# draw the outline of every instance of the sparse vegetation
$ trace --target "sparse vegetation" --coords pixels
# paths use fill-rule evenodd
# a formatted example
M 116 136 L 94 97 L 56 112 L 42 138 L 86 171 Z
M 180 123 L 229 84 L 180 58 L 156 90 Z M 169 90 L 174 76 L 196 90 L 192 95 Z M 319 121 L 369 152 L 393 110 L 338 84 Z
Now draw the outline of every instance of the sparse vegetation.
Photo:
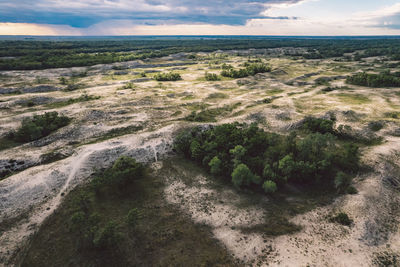
M 73 104 L 82 102 L 86 102 L 94 100 L 100 99 L 100 96 L 93 96 L 85 93 L 80 96 L 76 98 L 71 98 L 65 101 L 54 102 L 46 105 L 46 107 L 51 108 L 57 108 L 67 106 Z
M 353 222 L 346 213 L 342 212 L 340 212 L 335 216 L 331 218 L 331 221 L 345 226 L 350 226 L 352 223 Z

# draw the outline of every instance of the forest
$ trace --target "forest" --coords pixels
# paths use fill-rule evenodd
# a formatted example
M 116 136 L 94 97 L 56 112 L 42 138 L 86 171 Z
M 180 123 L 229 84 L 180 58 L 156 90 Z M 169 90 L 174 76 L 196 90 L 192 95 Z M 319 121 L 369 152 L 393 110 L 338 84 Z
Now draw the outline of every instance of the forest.
M 235 50 L 279 48 L 283 47 L 306 48 L 306 52 L 292 55 L 310 59 L 318 59 L 336 57 L 340 57 L 347 53 L 363 51 L 357 55 L 359 59 L 364 57 L 385 55 L 395 59 L 400 57 L 400 40 L 387 38 L 375 39 L 361 39 L 352 38 L 338 39 L 282 38 L 232 38 L 226 39 L 182 39 L 150 40 L 146 39 L 140 40 L 115 40 L 109 39 L 92 41 L 86 40 L 38 41 L 13 41 L 7 40 L 0 41 L 0 70 L 27 70 L 53 68 L 86 66 L 160 57 L 182 52 L 210 52 L 220 50 Z

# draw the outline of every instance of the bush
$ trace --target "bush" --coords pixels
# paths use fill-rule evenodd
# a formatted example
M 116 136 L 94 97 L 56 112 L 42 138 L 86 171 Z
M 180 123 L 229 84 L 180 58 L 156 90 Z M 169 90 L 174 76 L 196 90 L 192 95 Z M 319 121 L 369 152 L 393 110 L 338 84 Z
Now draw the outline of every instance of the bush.
M 252 183 L 259 184 L 260 182 L 260 177 L 257 177 L 259 176 L 253 174 L 249 168 L 244 164 L 239 164 L 234 170 L 231 175 L 232 177 L 232 183 L 233 183 L 235 187 L 239 188 L 244 185 L 244 186 L 248 186 Z
M 160 73 L 155 75 L 154 78 L 157 81 L 175 81 L 182 80 L 180 74 L 171 72 L 169 73 Z
M 100 175 L 94 177 L 91 183 L 94 189 L 98 191 L 103 188 L 108 188 L 116 190 L 121 192 L 129 187 L 134 181 L 143 177 L 144 175 L 144 166 L 141 164 L 136 162 L 136 160 L 130 157 L 122 156 L 116 160 L 112 167 L 106 170 Z
M 93 240 L 93 244 L 96 248 L 103 249 L 112 249 L 116 247 L 121 237 L 117 230 L 118 226 L 114 221 L 111 221 L 106 224 L 106 226 L 98 230 L 95 235 Z
M 334 123 L 334 121 L 325 119 L 308 116 L 308 117 L 305 118 L 303 122 L 302 129 L 307 130 L 311 132 L 328 133 L 333 133 L 334 131 L 333 127 Z
M 263 186 L 262 186 L 265 192 L 265 193 L 269 194 L 271 193 L 275 193 L 277 190 L 277 186 L 275 182 L 268 180 L 264 182 Z
M 24 119 L 20 128 L 14 133 L 10 135 L 13 139 L 19 142 L 28 142 L 32 141 L 37 140 L 48 135 L 52 132 L 56 130 L 69 124 L 71 120 L 65 116 L 60 115 L 56 112 L 48 112 L 42 115 L 34 115 L 33 117 Z
M 216 81 L 220 80 L 220 79 L 217 74 L 211 73 L 206 72 L 205 75 L 205 79 L 208 81 Z
M 140 219 L 140 214 L 138 209 L 137 208 L 133 208 L 128 212 L 126 220 L 129 225 L 133 227 L 134 226 L 137 224 L 139 217 Z
M 216 156 L 214 156 L 210 161 L 208 164 L 209 165 L 211 174 L 217 175 L 220 174 L 221 170 L 221 163 L 222 163 L 220 159 Z
M 379 131 L 384 127 L 384 123 L 381 121 L 373 121 L 369 123 L 368 126 L 369 129 L 375 132 Z
M 358 193 L 358 191 L 354 186 L 350 186 L 346 189 L 346 193 L 348 194 L 352 194 L 353 195 Z
M 346 213 L 342 212 L 341 212 L 332 218 L 331 219 L 332 222 L 335 222 L 346 226 L 350 226 L 352 223 L 353 222 Z
M 337 189 L 340 191 L 344 191 L 350 186 L 351 180 L 352 180 L 350 176 L 345 174 L 345 173 L 340 171 L 340 172 L 337 173 L 334 182 L 336 190 Z
M 245 64 L 246 68 L 242 69 L 235 70 L 233 67 L 227 68 L 222 68 L 224 69 L 221 73 L 221 75 L 225 77 L 236 78 L 242 78 L 255 75 L 255 74 L 260 73 L 270 72 L 271 71 L 271 67 L 263 63 L 252 63 L 250 64 Z

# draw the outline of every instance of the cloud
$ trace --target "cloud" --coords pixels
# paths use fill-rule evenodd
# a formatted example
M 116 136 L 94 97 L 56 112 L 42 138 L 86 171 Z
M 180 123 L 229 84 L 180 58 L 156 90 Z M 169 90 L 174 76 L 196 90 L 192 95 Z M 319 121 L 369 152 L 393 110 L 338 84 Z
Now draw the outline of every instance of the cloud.
M 292 4 L 305 0 L 191 0 L 81 0 L 38 0 L 34 1 L 30 0 L 0 0 L 0 21 L 9 22 L 23 22 L 49 24 L 66 24 L 76 27 L 87 27 L 105 20 L 133 20 L 144 24 L 150 21 L 157 21 L 161 24 L 169 23 L 171 21 L 182 23 L 205 23 L 216 24 L 245 25 L 247 20 L 264 17 L 263 12 L 274 5 Z M 278 16 L 278 19 L 285 16 Z
M 365 25 L 369 27 L 377 27 L 393 29 L 400 29 L 400 3 L 396 3 L 395 5 L 383 7 L 377 10 L 368 12 L 359 12 L 355 14 L 352 20 L 356 23 L 360 23 Z

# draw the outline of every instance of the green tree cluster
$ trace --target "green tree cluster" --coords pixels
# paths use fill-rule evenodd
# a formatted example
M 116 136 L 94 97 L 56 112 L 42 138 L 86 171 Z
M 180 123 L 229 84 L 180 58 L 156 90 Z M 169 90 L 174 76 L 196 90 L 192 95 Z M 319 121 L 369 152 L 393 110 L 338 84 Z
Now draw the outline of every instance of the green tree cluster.
M 100 201 L 104 198 L 117 194 L 123 194 L 132 186 L 134 181 L 144 177 L 144 166 L 130 157 L 122 156 L 116 160 L 112 166 L 96 174 L 89 185 L 85 188 L 74 198 L 72 207 L 73 211 L 72 215 L 68 223 L 69 230 L 79 234 L 78 246 L 82 248 L 112 251 L 118 247 L 118 243 L 124 238 L 119 228 L 124 224 L 134 228 L 140 218 L 140 214 L 138 208 L 132 208 L 126 216 L 126 221 L 118 222 L 100 216 L 94 209 L 94 201 Z
M 293 132 L 287 136 L 266 132 L 253 124 L 249 125 L 235 123 L 216 126 L 211 126 L 207 129 L 198 127 L 182 132 L 176 139 L 174 149 L 203 166 L 213 174 L 229 180 L 237 187 L 249 187 L 255 189 L 259 188 L 268 193 L 272 193 L 288 183 L 307 185 L 323 184 L 339 190 L 345 190 L 351 180 L 351 174 L 358 170 L 359 158 L 358 147 L 350 143 L 338 142 L 337 138 L 323 127 L 324 132 L 308 133 L 300 138 Z
M 263 63 L 247 63 L 244 68 L 237 69 L 231 68 L 224 69 L 221 73 L 221 75 L 225 77 L 236 78 L 242 78 L 255 75 L 255 74 L 260 73 L 270 72 L 272 68 L 268 65 Z
M 397 73 L 391 73 L 390 71 L 386 71 L 379 74 L 372 74 L 364 72 L 360 73 L 357 73 L 351 76 L 347 77 L 346 81 L 349 85 L 350 84 L 369 87 L 400 87 L 400 75 Z

